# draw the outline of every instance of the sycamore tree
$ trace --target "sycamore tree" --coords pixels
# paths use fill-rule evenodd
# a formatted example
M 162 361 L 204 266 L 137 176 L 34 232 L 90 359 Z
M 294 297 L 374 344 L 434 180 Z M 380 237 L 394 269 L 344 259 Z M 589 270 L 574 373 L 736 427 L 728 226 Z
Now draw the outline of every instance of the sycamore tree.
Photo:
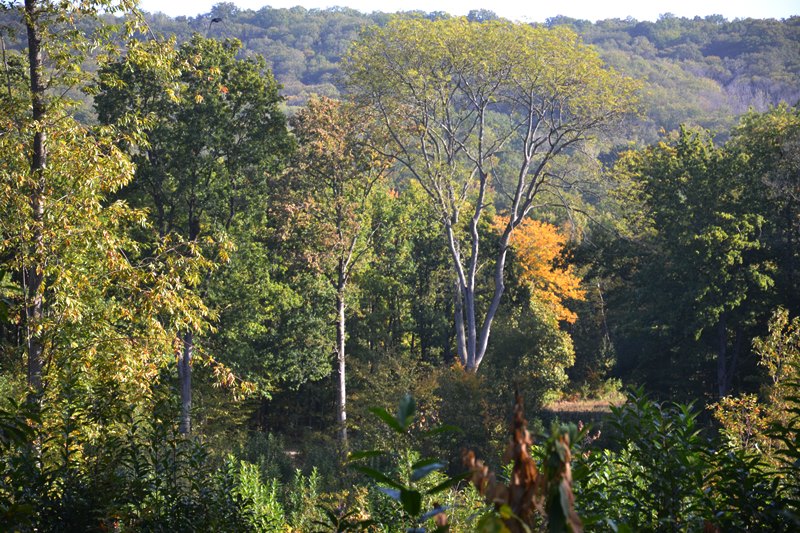
M 485 355 L 493 321 L 503 296 L 506 260 L 512 235 L 534 209 L 557 198 L 562 190 L 575 184 L 559 161 L 626 114 L 634 104 L 636 84 L 603 64 L 596 52 L 581 43 L 577 35 L 564 28 L 549 29 L 499 21 L 473 22 L 457 18 L 445 20 L 398 19 L 381 28 L 372 28 L 353 46 L 344 66 L 352 96 L 358 104 L 372 110 L 390 141 L 386 153 L 424 188 L 442 226 L 455 275 L 455 319 L 458 356 L 466 369 L 476 372 Z M 507 219 L 495 252 L 487 259 L 479 229 L 485 210 L 494 200 L 504 208 Z M 480 297 L 479 272 L 488 259 L 494 271 L 485 303 Z
M 310 267 L 322 273 L 333 291 L 336 329 L 335 353 L 337 366 L 337 402 L 336 417 L 339 441 L 343 452 L 347 450 L 346 397 L 346 307 L 353 274 L 368 254 L 375 231 L 372 221 L 370 204 L 373 193 L 388 167 L 388 160 L 366 143 L 363 115 L 357 114 L 353 108 L 328 98 L 311 99 L 292 121 L 293 130 L 298 142 L 298 149 L 286 174 L 283 185 L 284 207 L 288 214 L 287 229 L 298 239 L 297 243 L 305 252 Z

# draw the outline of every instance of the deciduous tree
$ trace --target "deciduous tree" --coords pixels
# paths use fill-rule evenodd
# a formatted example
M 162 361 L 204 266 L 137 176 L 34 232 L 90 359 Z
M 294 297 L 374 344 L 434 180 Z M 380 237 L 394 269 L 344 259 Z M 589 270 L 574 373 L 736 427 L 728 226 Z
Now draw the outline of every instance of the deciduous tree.
M 760 237 L 765 218 L 758 205 L 745 201 L 751 194 L 746 160 L 716 147 L 707 132 L 682 129 L 676 137 L 641 150 L 624 154 L 616 168 L 618 175 L 638 196 L 642 206 L 640 225 L 644 245 L 639 252 L 642 256 L 637 274 L 641 290 L 649 301 L 647 319 L 663 332 L 672 335 L 670 342 L 678 343 L 687 338 L 707 338 L 716 349 L 716 379 L 719 396 L 725 396 L 730 389 L 743 351 L 747 350 L 747 329 L 755 317 L 764 312 L 764 296 L 773 285 L 772 266 L 759 251 L 763 248 Z
M 136 178 L 124 194 L 134 205 L 150 209 L 161 236 L 172 235 L 190 243 L 201 243 L 204 237 L 226 239 L 235 221 L 265 196 L 268 171 L 276 169 L 291 146 L 286 130 L 285 118 L 278 108 L 281 100 L 276 82 L 266 69 L 263 59 L 237 59 L 240 42 L 232 40 L 220 42 L 196 36 L 184 44 L 159 69 L 140 61 L 139 54 L 129 53 L 125 59 L 107 65 L 103 70 L 96 106 L 100 120 L 106 123 L 123 123 L 132 116 L 145 120 L 146 142 L 127 146 L 136 165 Z M 182 408 L 181 431 L 191 433 L 192 365 L 195 349 L 195 332 L 188 328 L 182 335 L 183 348 L 178 364 Z M 204 290 L 206 279 L 198 279 L 197 290 Z
M 444 20 L 396 19 L 384 27 L 370 29 L 352 49 L 345 67 L 354 100 L 375 113 L 392 144 L 388 150 L 400 168 L 412 175 L 425 189 L 444 231 L 455 275 L 455 318 L 459 356 L 466 369 L 476 372 L 486 352 L 492 324 L 504 292 L 505 263 L 512 233 L 550 192 L 555 194 L 571 181 L 566 173 L 557 171 L 553 164 L 629 111 L 635 100 L 635 83 L 604 66 L 596 53 L 582 44 L 574 33 L 563 28 L 553 30 L 498 21 L 472 23 L 462 18 Z M 479 300 L 478 274 L 483 261 L 479 224 L 495 192 L 507 211 L 508 220 L 491 261 L 495 273 L 488 303 L 484 307 Z
M 370 250 L 374 229 L 371 222 L 370 202 L 373 191 L 387 169 L 387 160 L 366 143 L 363 115 L 357 114 L 352 107 L 324 97 L 311 99 L 308 104 L 291 122 L 298 142 L 298 150 L 286 175 L 287 209 L 293 213 L 289 223 L 295 227 L 291 231 L 305 234 L 300 243 L 308 254 L 309 263 L 326 277 L 335 294 L 337 386 L 337 420 L 339 441 L 343 451 L 347 451 L 346 398 L 346 317 L 347 297 L 352 276 Z

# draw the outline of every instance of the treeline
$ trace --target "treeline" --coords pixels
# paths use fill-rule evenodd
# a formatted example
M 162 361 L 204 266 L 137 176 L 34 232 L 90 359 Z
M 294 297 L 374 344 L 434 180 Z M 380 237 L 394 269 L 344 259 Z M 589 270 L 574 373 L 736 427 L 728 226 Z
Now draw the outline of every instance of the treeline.
M 735 118 L 752 107 L 760 112 L 783 101 L 792 105 L 800 101 L 800 23 L 795 16 L 785 20 L 763 19 L 726 19 L 719 15 L 685 18 L 664 14 L 655 22 L 626 19 L 610 19 L 594 22 L 562 16 L 551 17 L 543 25 L 547 27 L 566 26 L 576 31 L 586 43 L 595 46 L 607 63 L 645 82 L 644 101 L 645 117 L 628 132 L 628 136 L 647 143 L 657 140 L 660 129 L 671 131 L 686 123 L 710 129 L 723 136 L 735 125 Z M 146 14 L 150 32 L 175 37 L 179 43 L 189 40 L 194 33 L 219 39 L 236 38 L 243 43 L 241 54 L 262 56 L 280 84 L 288 106 L 300 107 L 312 94 L 339 98 L 343 90 L 340 61 L 365 27 L 386 24 L 395 14 L 376 12 L 366 14 L 342 6 L 328 9 L 282 8 L 240 9 L 231 3 L 220 2 L 207 13 L 193 17 L 170 17 L 160 13 Z M 15 29 L 8 37 L 7 47 L 20 46 L 23 33 L 12 19 L 5 23 Z M 445 12 L 401 12 L 405 16 L 434 20 L 449 17 Z M 471 21 L 494 20 L 498 18 L 491 10 L 474 10 L 467 16 Z
M 641 141 L 653 142 L 660 129 L 673 130 L 683 123 L 691 123 L 723 134 L 735 124 L 735 118 L 752 107 L 761 112 L 782 101 L 793 104 L 800 100 L 800 19 L 793 17 L 785 20 L 739 19 L 730 21 L 718 15 L 688 19 L 665 14 L 656 22 L 616 19 L 593 22 L 560 16 L 546 20 L 545 27 L 566 26 L 575 30 L 586 43 L 596 47 L 605 61 L 629 75 L 645 81 L 644 102 L 646 118 L 632 133 Z M 350 9 L 307 10 L 303 8 L 242 10 L 229 3 L 219 3 L 206 15 L 172 18 L 159 14 L 148 15 L 148 21 L 153 31 L 185 40 L 194 32 L 218 38 L 236 38 L 242 41 L 245 51 L 263 56 L 281 84 L 289 105 L 302 105 L 310 94 L 338 97 L 343 93 L 339 62 L 365 26 L 386 24 L 392 15 L 383 13 L 363 14 Z M 476 10 L 467 15 L 470 20 L 494 20 L 498 17 L 490 10 Z M 434 20 L 449 17 L 445 13 L 410 12 L 402 14 Z

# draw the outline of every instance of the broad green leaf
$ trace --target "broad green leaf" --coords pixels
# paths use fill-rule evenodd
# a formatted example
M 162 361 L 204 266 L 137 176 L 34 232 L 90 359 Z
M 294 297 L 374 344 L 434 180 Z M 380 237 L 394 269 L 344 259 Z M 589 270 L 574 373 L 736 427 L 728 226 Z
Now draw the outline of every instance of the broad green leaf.
M 400 492 L 400 500 L 405 511 L 412 516 L 416 516 L 421 512 L 422 494 L 418 491 L 414 490 L 402 489 Z
M 383 408 L 370 408 L 369 411 L 380 418 L 382 420 L 392 429 L 399 433 L 404 433 L 405 429 L 396 419 Z
M 361 466 L 352 466 L 353 469 L 364 474 L 378 482 L 403 491 L 405 487 L 385 474 L 372 468 Z
M 415 414 L 416 406 L 415 399 L 409 394 L 407 394 L 401 399 L 398 410 L 397 420 L 405 431 L 413 422 Z
M 444 468 L 446 465 L 442 463 L 433 463 L 417 468 L 412 471 L 411 478 L 412 481 L 416 481 L 422 479 L 431 473 L 437 470 Z
M 364 450 L 360 451 L 350 452 L 348 455 L 348 461 L 354 461 L 366 458 L 377 457 L 382 456 L 386 454 L 386 452 L 379 450 Z

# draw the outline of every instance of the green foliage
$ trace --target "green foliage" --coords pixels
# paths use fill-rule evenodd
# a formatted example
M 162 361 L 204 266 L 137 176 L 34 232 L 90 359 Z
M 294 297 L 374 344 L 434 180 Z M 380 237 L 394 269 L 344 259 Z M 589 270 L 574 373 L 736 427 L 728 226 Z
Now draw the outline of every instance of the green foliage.
M 437 506 L 432 499 L 438 494 L 448 489 L 465 477 L 465 475 L 453 477 L 444 476 L 435 483 L 430 482 L 434 473 L 443 469 L 446 465 L 433 458 L 421 458 L 417 452 L 395 448 L 388 450 L 369 450 L 350 453 L 351 468 L 365 475 L 378 485 L 378 489 L 396 503 L 396 510 L 400 511 L 397 526 L 416 528 L 435 516 L 447 510 Z M 396 415 L 390 414 L 385 408 L 372 408 L 373 414 L 377 417 L 399 436 L 406 435 L 413 425 L 416 415 L 416 402 L 413 397 L 407 394 L 400 400 Z M 397 456 L 398 464 L 392 473 L 359 463 L 367 459 Z M 434 531 L 447 531 L 446 525 L 441 524 Z M 439 430 L 449 431 L 445 426 Z
M 607 233 L 598 239 L 600 254 L 594 259 L 598 275 L 596 283 L 604 289 L 599 325 L 605 342 L 612 345 L 621 367 L 646 381 L 650 387 L 690 396 L 716 382 L 716 393 L 722 397 L 735 387 L 752 387 L 745 378 L 755 373 L 749 351 L 750 340 L 760 333 L 771 309 L 778 303 L 794 307 L 797 297 L 791 278 L 796 254 L 793 246 L 793 209 L 775 211 L 775 200 L 781 198 L 761 175 L 783 175 L 779 168 L 792 162 L 747 143 L 748 149 L 737 134 L 723 147 L 715 146 L 709 133 L 685 128 L 656 145 L 623 154 L 613 170 L 620 181 L 609 207 L 625 216 L 616 226 L 619 236 L 610 238 Z M 765 138 L 772 136 L 772 143 L 790 143 L 793 136 L 793 114 L 785 109 L 768 113 L 758 127 Z M 678 370 L 686 379 L 660 383 L 661 376 L 673 376 Z M 756 124 L 754 117 L 743 120 L 743 124 Z
M 465 371 L 459 364 L 444 370 L 438 380 L 437 394 L 440 399 L 437 412 L 439 422 L 448 426 L 460 428 L 458 432 L 444 432 L 433 437 L 441 453 L 455 453 L 463 449 L 470 449 L 491 464 L 499 464 L 499 457 L 502 447 L 502 439 L 506 429 L 503 421 L 507 415 L 503 407 L 508 404 L 512 396 L 508 395 L 508 390 L 496 388 L 488 375 L 478 374 Z
M 800 364 L 793 362 L 793 375 L 791 379 L 786 385 L 790 392 L 787 399 L 790 403 L 787 407 L 786 416 L 773 423 L 769 432 L 769 436 L 781 444 L 777 452 L 779 463 L 778 472 L 782 479 L 783 487 L 785 491 L 786 508 L 784 514 L 791 523 L 796 527 L 800 524 L 800 473 L 798 473 L 800 464 L 800 448 L 798 444 L 798 435 L 800 435 Z
M 286 501 L 286 507 L 289 525 L 296 531 L 312 531 L 312 524 L 322 519 L 322 513 L 319 507 L 320 503 L 320 477 L 315 466 L 307 477 L 299 469 L 295 470 L 292 482 L 287 486 Z
M 125 58 L 103 66 L 94 103 L 101 121 L 126 127 L 141 123 L 147 138 L 141 143 L 124 145 L 137 165 L 135 181 L 122 193 L 133 204 L 147 208 L 160 234 L 175 234 L 177 239 L 191 242 L 212 239 L 228 244 L 214 254 L 225 265 L 214 274 L 201 277 L 192 286 L 203 292 L 207 305 L 219 310 L 217 332 L 198 339 L 198 359 L 212 367 L 215 379 L 231 389 L 252 392 L 256 386 L 264 397 L 283 386 L 292 386 L 327 375 L 329 368 L 325 346 L 324 318 L 313 312 L 326 290 L 305 272 L 295 272 L 290 256 L 281 249 L 277 229 L 267 213 L 270 174 L 276 173 L 293 147 L 280 106 L 278 86 L 262 58 L 239 58 L 241 44 L 236 40 L 216 41 L 195 35 L 173 52 L 170 43 L 132 43 Z M 162 49 L 166 59 L 160 64 L 153 64 L 146 53 L 150 48 Z
M 643 97 L 647 115 L 632 131 L 633 136 L 644 142 L 655 142 L 661 129 L 672 130 L 687 122 L 718 131 L 728 130 L 737 115 L 753 107 L 761 112 L 781 101 L 792 103 L 798 100 L 797 53 L 799 40 L 796 17 L 785 20 L 736 19 L 726 20 L 718 16 L 686 18 L 669 16 L 653 22 L 630 19 L 611 19 L 594 22 L 555 16 L 546 22 L 547 27 L 567 27 L 579 34 L 586 43 L 596 47 L 605 61 L 629 75 L 647 82 Z M 151 13 L 145 17 L 154 31 L 177 36 L 180 42 L 188 40 L 193 32 L 206 32 L 213 37 L 238 37 L 249 52 L 264 56 L 281 83 L 290 105 L 301 106 L 312 93 L 336 98 L 343 92 L 340 83 L 340 60 L 365 27 L 385 25 L 393 15 L 376 12 L 367 14 L 344 8 L 306 10 L 302 8 L 280 9 L 266 7 L 259 10 L 237 9 L 231 12 L 213 10 L 200 16 L 175 19 Z M 441 13 L 411 12 L 399 16 L 432 19 L 450 18 Z M 498 19 L 475 10 L 470 20 L 485 21 Z M 209 25 L 210 19 L 221 15 L 225 22 Z
M 284 530 L 285 521 L 283 508 L 278 500 L 279 488 L 277 480 L 273 479 L 265 484 L 262 480 L 259 466 L 242 461 L 238 461 L 229 456 L 217 475 L 219 484 L 218 493 L 224 497 L 232 498 L 233 502 L 225 501 L 223 509 L 228 511 L 227 515 L 223 512 L 215 513 L 214 520 L 219 527 L 232 531 L 236 529 L 237 520 L 240 525 L 238 529 L 242 531 L 275 532 Z
M 513 386 L 525 391 L 527 404 L 535 408 L 540 407 L 550 400 L 556 399 L 568 382 L 567 370 L 574 362 L 574 351 L 571 338 L 567 332 L 561 330 L 557 320 L 547 307 L 537 302 L 531 302 L 527 308 L 521 306 L 498 318 L 495 335 L 495 342 L 492 347 L 493 361 L 489 362 L 487 370 L 492 377 L 491 381 L 496 384 L 495 389 L 502 389 L 505 396 L 510 397 L 512 392 L 509 388 Z
M 173 407 L 161 404 L 147 417 L 101 426 L 96 415 L 80 406 L 80 389 L 59 408 L 63 421 L 61 429 L 44 440 L 40 429 L 29 426 L 19 418 L 33 416 L 23 408 L 2 413 L 5 439 L 0 492 L 3 509 L 3 527 L 10 530 L 91 531 L 115 528 L 125 531 L 281 531 L 285 522 L 276 480 L 264 482 L 257 465 L 229 457 L 217 469 L 204 444 L 178 436 L 176 427 L 161 417 Z M 99 436 L 92 436 L 90 428 L 99 428 Z
M 292 465 L 291 459 L 287 453 L 287 448 L 285 440 L 282 435 L 257 431 L 249 431 L 243 445 L 234 453 L 236 457 L 258 466 L 264 479 L 290 480 L 295 473 L 295 469 Z
M 629 397 L 629 402 L 621 408 L 613 407 L 611 425 L 619 435 L 622 442 L 630 443 L 627 449 L 630 464 L 642 470 L 640 475 L 636 475 L 624 486 L 635 506 L 620 511 L 619 517 L 629 516 L 633 527 L 678 529 L 699 527 L 697 506 L 702 490 L 702 461 L 700 452 L 703 443 L 696 420 L 696 414 L 691 406 L 678 405 L 664 406 L 651 402 L 639 391 Z
M 615 440 L 619 451 L 604 450 L 586 454 L 575 469 L 577 507 L 589 526 L 624 531 L 664 531 L 697 530 L 712 526 L 724 530 L 748 530 L 790 531 L 793 527 L 796 505 L 790 502 L 788 488 L 796 479 L 795 473 L 785 477 L 772 467 L 761 452 L 754 453 L 743 448 L 734 448 L 725 443 L 712 443 L 701 435 L 697 422 L 697 414 L 690 405 L 663 405 L 647 399 L 640 390 L 631 392 L 625 406 L 613 408 L 610 423 L 615 430 Z M 783 436 L 793 431 L 784 426 L 780 431 Z
M 18 483 L 23 474 L 23 470 L 28 466 L 24 461 L 15 461 L 10 459 L 15 452 L 33 442 L 35 435 L 34 425 L 39 422 L 39 414 L 29 405 L 19 405 L 15 402 L 9 401 L 8 409 L 0 409 L 0 450 L 4 459 L 0 462 L 0 527 L 6 530 L 11 530 L 16 527 L 29 526 L 31 518 L 34 514 L 34 506 L 25 501 L 24 495 L 26 488 Z
M 103 21 L 132 6 L 126 1 L 68 2 L 35 1 L 35 12 L 23 19 L 20 2 L 2 2 L 3 80 L 0 108 L 0 392 L 11 397 L 0 404 L 0 529 L 14 531 L 343 531 L 575 529 L 569 462 L 582 435 L 572 426 L 556 426 L 539 447 L 521 424 L 511 444 L 533 454 L 509 475 L 511 488 L 531 471 L 538 472 L 527 509 L 493 492 L 486 513 L 485 485 L 460 490 L 441 458 L 466 445 L 498 464 L 504 405 L 517 384 L 537 407 L 564 387 L 575 350 L 559 319 L 573 319 L 530 291 L 547 281 L 517 249 L 495 279 L 478 258 L 480 252 L 504 253 L 530 208 L 583 193 L 601 146 L 581 143 L 594 126 L 625 111 L 632 98 L 630 81 L 600 61 L 645 79 L 645 103 L 654 113 L 635 127 L 634 137 L 653 140 L 655 128 L 686 121 L 729 128 L 732 113 L 797 96 L 797 22 L 662 18 L 658 22 L 550 20 L 545 27 L 510 24 L 483 10 L 457 20 L 441 14 L 363 17 L 351 10 L 242 10 L 223 2 L 206 15 L 178 20 L 155 16 L 150 28 L 176 28 L 176 40 L 129 40 L 122 59 L 114 42 L 142 28 L 133 14 L 117 37 Z M 578 455 L 576 506 L 591 528 L 621 530 L 796 530 L 800 525 L 800 471 L 797 349 L 800 223 L 797 188 L 800 118 L 797 107 L 780 106 L 745 115 L 723 148 L 705 131 L 685 127 L 656 145 L 623 155 L 614 170 L 621 181 L 612 198 L 586 201 L 603 225 L 622 213 L 611 234 L 592 233 L 582 253 L 593 283 L 581 347 L 600 347 L 581 372 L 602 384 L 615 361 L 665 390 L 748 389 L 762 393 L 719 400 L 723 439 L 709 443 L 691 406 L 653 403 L 639 391 L 612 415 L 617 441 L 611 449 Z M 350 353 L 352 438 L 369 451 L 351 456 L 359 474 L 343 474 L 331 435 L 330 357 L 332 300 L 343 272 L 353 284 L 339 302 L 350 309 L 337 350 Z M 180 349 L 179 336 L 197 337 L 198 378 L 244 392 L 261 391 L 259 409 L 200 384 L 198 440 L 180 436 L 174 420 L 173 362 Z M 507 307 L 495 316 L 490 358 L 480 375 L 447 365 L 460 355 L 451 320 L 464 304 L 483 314 L 504 294 Z M 339 62 L 358 30 L 375 22 L 349 54 L 350 75 L 394 136 L 380 136 L 373 116 L 324 98 L 311 99 L 288 133 L 275 73 L 287 82 L 291 105 L 307 101 L 310 92 L 335 95 Z M 41 29 L 46 87 L 30 88 L 22 42 L 24 21 Z M 38 359 L 42 381 L 24 404 L 23 363 Z M 95 95 L 99 127 L 87 111 L 63 97 L 79 88 Z M 387 187 L 373 181 L 387 168 L 389 153 L 406 165 Z M 472 282 L 453 299 L 453 271 L 471 263 Z M 515 175 L 535 177 L 522 185 L 543 195 L 513 199 Z M 512 211 L 500 235 L 489 230 L 496 209 Z M 366 407 L 411 390 L 395 411 Z M 245 44 L 199 37 L 243 32 Z M 569 163 L 579 143 L 587 148 L 576 174 Z M 550 131 L 549 137 L 525 137 L 526 125 Z M 788 308 L 765 327 L 768 312 L 779 304 Z M 270 433 L 244 431 L 245 423 L 269 427 Z

